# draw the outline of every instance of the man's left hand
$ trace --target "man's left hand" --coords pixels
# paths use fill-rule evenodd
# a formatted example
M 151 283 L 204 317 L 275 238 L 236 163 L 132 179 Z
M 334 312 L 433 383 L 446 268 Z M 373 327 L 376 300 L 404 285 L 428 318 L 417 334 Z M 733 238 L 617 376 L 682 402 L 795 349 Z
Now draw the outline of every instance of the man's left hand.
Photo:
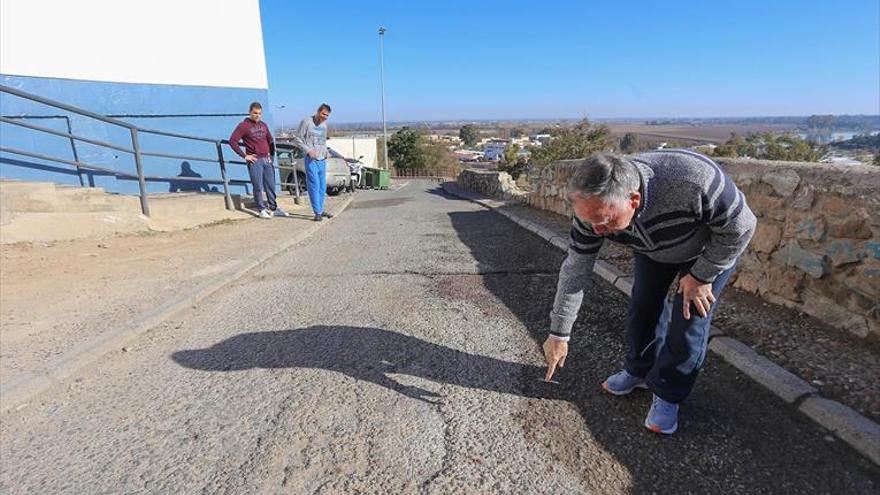
M 706 318 L 709 313 L 711 305 L 717 300 L 712 292 L 712 285 L 709 283 L 704 283 L 698 280 L 689 274 L 680 278 L 679 284 L 678 293 L 683 295 L 683 315 L 685 319 L 690 320 L 690 305 L 693 303 L 701 317 Z

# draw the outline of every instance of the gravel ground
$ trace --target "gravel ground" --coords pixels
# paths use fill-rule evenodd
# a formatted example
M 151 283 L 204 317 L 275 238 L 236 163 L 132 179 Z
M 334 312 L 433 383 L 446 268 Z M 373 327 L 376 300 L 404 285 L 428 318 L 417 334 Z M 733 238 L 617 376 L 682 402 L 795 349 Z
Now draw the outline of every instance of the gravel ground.
M 880 421 L 880 343 L 859 338 L 832 327 L 806 314 L 767 302 L 755 295 L 733 288 L 727 288 L 718 307 L 714 320 L 715 325 L 729 335 L 751 346 L 760 353 L 815 386 L 823 396 L 844 403 L 875 421 Z M 506 206 L 533 221 L 562 232 L 567 232 L 570 219 L 554 213 L 521 206 Z M 605 244 L 599 254 L 599 258 L 611 262 L 628 275 L 632 275 L 632 258 L 630 250 L 610 242 Z

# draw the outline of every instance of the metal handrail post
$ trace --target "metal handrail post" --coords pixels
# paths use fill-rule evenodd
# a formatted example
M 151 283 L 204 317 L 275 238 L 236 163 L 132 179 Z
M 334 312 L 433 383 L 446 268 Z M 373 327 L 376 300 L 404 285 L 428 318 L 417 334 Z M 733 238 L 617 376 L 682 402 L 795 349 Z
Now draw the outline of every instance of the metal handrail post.
M 221 142 L 217 141 L 216 146 L 221 176 L 223 183 L 225 200 L 226 210 L 233 210 L 233 204 L 229 189 L 229 184 Z
M 74 138 L 70 137 L 70 142 L 72 150 L 74 162 L 79 162 L 79 159 L 76 147 Z M 76 168 L 81 188 L 85 186 L 82 173 L 82 169 L 77 164 Z M 72 135 L 72 127 L 68 116 L 64 116 L 68 133 Z M 93 178 L 90 175 L 90 187 L 94 187 Z
M 295 191 L 294 203 L 297 205 L 301 205 L 301 198 L 300 187 L 298 179 L 298 174 L 296 170 L 295 171 L 295 166 L 293 166 L 294 170 L 293 171 Z M 291 164 L 293 165 L 294 161 L 292 160 Z
M 137 175 L 139 187 L 141 208 L 144 215 L 149 217 L 150 215 L 147 197 L 146 184 L 143 168 L 142 159 L 138 138 L 138 130 L 134 127 L 130 127 L 132 143 L 132 147 L 134 154 Z

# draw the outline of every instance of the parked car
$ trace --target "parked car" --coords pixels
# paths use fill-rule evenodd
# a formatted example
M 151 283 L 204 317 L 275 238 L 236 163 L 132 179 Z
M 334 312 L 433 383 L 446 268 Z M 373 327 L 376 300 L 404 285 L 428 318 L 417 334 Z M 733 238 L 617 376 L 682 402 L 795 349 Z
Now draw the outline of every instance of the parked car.
M 284 189 L 288 190 L 291 194 L 295 194 L 294 173 L 299 182 L 300 193 L 307 192 L 307 187 L 303 152 L 297 147 L 291 144 L 276 142 L 277 165 L 285 167 L 293 167 L 295 170 L 285 169 L 280 169 Z M 337 152 L 331 149 L 329 151 L 330 156 L 326 160 L 326 174 L 327 194 L 335 195 L 345 190 L 353 189 L 351 174 L 348 162 Z

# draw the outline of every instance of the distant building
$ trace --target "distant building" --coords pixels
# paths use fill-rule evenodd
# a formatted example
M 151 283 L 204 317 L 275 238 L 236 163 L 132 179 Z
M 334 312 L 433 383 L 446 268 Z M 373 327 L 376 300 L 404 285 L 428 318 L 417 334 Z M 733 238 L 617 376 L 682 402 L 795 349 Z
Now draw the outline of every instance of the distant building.
M 483 157 L 483 153 L 478 151 L 470 150 L 456 150 L 452 152 L 458 160 L 462 162 L 475 162 L 479 160 Z
M 483 152 L 484 159 L 493 161 L 498 160 L 502 157 L 505 149 L 510 144 L 510 140 L 493 138 L 484 143 L 484 154 Z

